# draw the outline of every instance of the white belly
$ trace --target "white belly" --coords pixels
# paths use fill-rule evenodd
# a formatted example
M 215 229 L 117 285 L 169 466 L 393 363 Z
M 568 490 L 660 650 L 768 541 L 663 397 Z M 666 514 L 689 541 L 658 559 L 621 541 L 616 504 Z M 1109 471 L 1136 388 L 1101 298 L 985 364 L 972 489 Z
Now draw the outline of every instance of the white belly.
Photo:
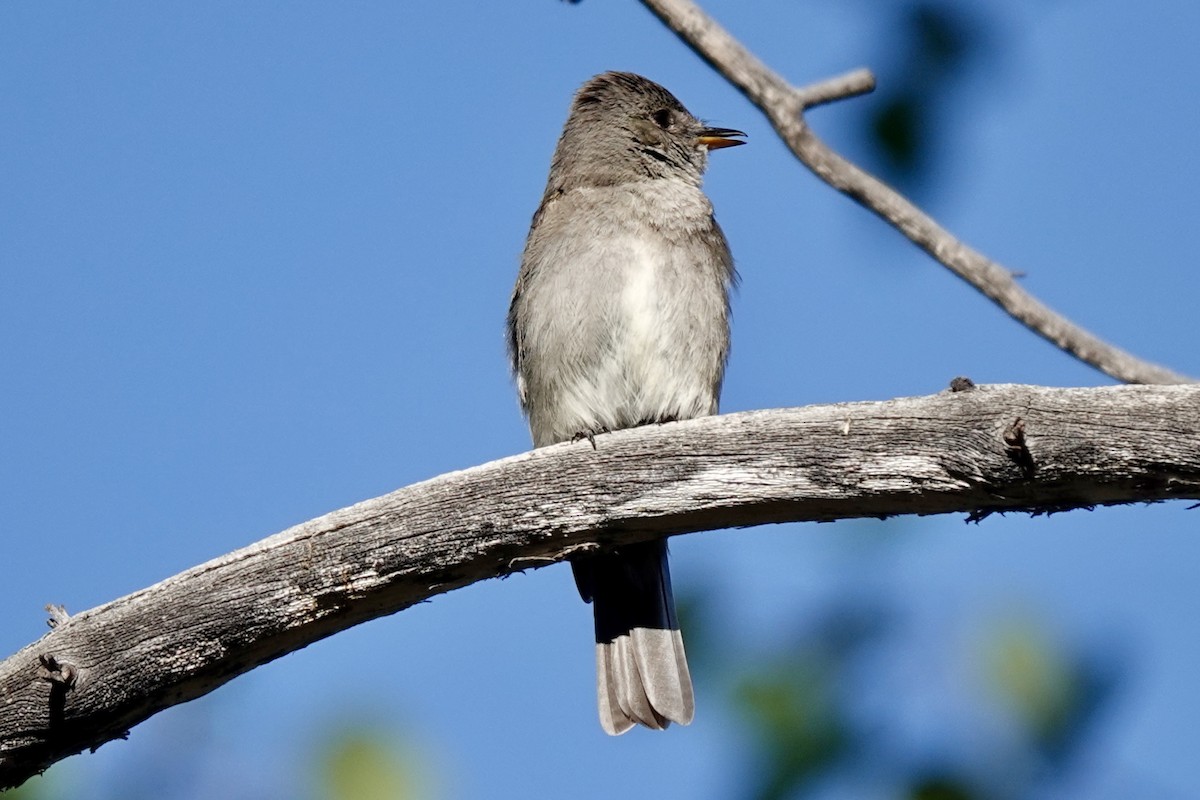
M 633 256 L 628 263 L 618 305 L 622 335 L 617 337 L 617 360 L 623 364 L 621 393 L 629 406 L 628 413 L 643 418 L 696 416 L 706 412 L 696 410 L 701 394 L 711 394 L 711 387 L 700 385 L 694 366 L 686 363 L 687 338 L 694 333 L 689 329 L 694 321 L 685 311 L 684 304 L 691 301 L 685 284 L 674 273 L 679 266 L 669 264 L 669 259 L 644 243 L 635 241 L 629 246 Z
M 594 285 L 591 300 L 606 307 L 607 322 L 606 351 L 598 358 L 579 359 L 590 363 L 588 368 L 564 376 L 555 421 L 577 432 L 620 429 L 652 421 L 693 418 L 717 412 L 716 387 L 724 351 L 706 344 L 697 326 L 724 327 L 725 323 L 722 287 L 701 282 L 692 265 L 671 259 L 678 254 L 631 237 L 613 250 L 620 253 L 620 270 L 605 270 L 608 281 Z M 553 435 L 560 440 L 567 431 L 560 429 Z

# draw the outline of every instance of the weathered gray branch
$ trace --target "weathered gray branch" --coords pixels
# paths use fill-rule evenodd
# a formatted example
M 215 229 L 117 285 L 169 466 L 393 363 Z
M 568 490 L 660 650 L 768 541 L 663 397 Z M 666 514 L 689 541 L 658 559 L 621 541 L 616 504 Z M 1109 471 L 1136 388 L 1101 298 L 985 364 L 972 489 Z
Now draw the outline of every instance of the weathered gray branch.
M 595 451 L 587 443 L 560 445 L 438 477 L 312 520 L 102 606 L 70 617 L 53 608 L 53 631 L 0 664 L 0 788 L 15 785 L 63 757 L 111 740 L 158 711 L 203 695 L 241 673 L 352 625 L 406 608 L 435 594 L 528 567 L 550 564 L 594 543 L 776 522 L 963 512 L 978 518 L 1000 510 L 1043 511 L 1172 498 L 1200 498 L 1200 386 L 1059 389 L 994 385 L 927 397 L 742 413 L 597 436 Z
M 807 108 L 871 91 L 875 83 L 869 70 L 860 70 L 807 87 L 795 88 L 756 57 L 691 0 L 642 0 L 643 4 L 763 112 L 794 155 L 824 181 L 878 215 L 940 263 L 962 278 L 1031 330 L 1082 361 L 1125 383 L 1166 384 L 1193 382 L 1191 378 L 1140 359 L 1108 343 L 1049 308 L 1018 285 L 1011 272 L 960 241 L 896 191 L 833 151 L 813 133 L 802 115 Z

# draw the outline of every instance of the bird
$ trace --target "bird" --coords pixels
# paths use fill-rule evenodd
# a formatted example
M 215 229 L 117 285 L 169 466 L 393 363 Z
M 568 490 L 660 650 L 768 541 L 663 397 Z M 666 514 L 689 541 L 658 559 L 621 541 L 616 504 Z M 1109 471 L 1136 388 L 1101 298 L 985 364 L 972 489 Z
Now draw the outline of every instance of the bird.
M 546 189 L 531 223 L 507 316 L 508 351 L 520 401 L 535 447 L 586 439 L 617 430 L 716 414 L 730 346 L 730 294 L 738 279 L 730 249 L 701 184 L 710 151 L 744 144 L 746 133 L 708 125 L 691 114 L 666 88 L 640 75 L 607 71 L 588 80 L 576 92 L 551 162 Z M 616 545 L 570 559 L 581 598 L 594 606 L 598 709 L 602 729 L 615 736 L 639 724 L 656 731 L 694 720 L 694 693 L 672 594 L 666 540 Z

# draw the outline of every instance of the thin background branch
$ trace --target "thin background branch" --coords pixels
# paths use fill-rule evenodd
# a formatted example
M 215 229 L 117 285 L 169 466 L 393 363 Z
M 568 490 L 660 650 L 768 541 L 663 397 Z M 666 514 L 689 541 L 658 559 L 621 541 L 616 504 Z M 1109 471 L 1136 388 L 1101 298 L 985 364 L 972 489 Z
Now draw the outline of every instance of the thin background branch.
M 802 115 L 806 109 L 873 90 L 874 78 L 865 68 L 803 88 L 795 88 L 779 76 L 690 0 L 641 0 L 660 20 L 766 115 L 793 154 L 826 183 L 873 211 L 927 253 L 984 294 L 1022 324 L 1071 355 L 1122 382 L 1145 384 L 1192 383 L 1194 379 L 1141 359 L 1106 342 L 1049 308 L 1018 285 L 1011 272 L 960 241 L 900 194 L 832 150 L 814 134 Z

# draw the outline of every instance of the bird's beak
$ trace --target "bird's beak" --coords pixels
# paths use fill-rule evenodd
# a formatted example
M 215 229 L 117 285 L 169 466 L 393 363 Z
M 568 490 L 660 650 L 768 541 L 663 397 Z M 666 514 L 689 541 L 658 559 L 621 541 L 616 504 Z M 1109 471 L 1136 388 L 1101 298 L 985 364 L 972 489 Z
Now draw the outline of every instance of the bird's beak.
M 734 129 L 718 128 L 706 128 L 701 130 L 697 142 L 711 150 L 745 144 L 745 140 L 729 137 L 746 137 L 745 133 Z

